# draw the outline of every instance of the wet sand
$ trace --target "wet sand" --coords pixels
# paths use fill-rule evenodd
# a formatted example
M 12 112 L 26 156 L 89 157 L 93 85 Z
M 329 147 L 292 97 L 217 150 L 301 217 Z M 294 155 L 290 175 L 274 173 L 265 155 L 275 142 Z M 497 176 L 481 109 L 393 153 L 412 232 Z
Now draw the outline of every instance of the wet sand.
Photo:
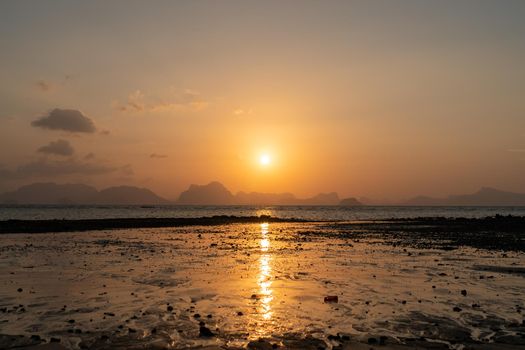
M 0 348 L 63 349 L 275 349 L 413 349 L 512 349 L 525 347 L 525 254 L 522 249 L 523 231 L 516 225 L 477 226 L 458 222 L 458 226 L 429 225 L 427 219 L 417 223 L 397 222 L 339 223 L 258 222 L 212 226 L 194 226 L 58 233 L 24 234 L 3 234 L 0 244 Z M 511 238 L 515 244 L 500 243 Z

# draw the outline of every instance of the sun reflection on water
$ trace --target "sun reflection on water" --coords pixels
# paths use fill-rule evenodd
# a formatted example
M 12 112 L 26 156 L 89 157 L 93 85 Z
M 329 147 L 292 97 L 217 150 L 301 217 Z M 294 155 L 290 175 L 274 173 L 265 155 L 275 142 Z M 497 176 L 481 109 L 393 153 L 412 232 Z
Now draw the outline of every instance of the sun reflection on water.
M 268 237 L 269 227 L 269 223 L 263 223 L 261 226 L 261 232 L 260 249 L 262 254 L 259 259 L 259 273 L 258 277 L 259 293 L 259 302 L 260 302 L 258 310 L 264 320 L 270 320 L 272 316 L 272 310 L 271 303 L 273 299 L 273 292 L 271 288 L 272 282 L 271 254 L 268 253 L 270 246 L 270 242 Z

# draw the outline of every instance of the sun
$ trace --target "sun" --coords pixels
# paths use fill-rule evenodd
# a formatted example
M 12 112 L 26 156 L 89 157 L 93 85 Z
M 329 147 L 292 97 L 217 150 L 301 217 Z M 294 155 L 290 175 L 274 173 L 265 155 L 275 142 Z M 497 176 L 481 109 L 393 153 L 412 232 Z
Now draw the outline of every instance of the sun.
M 266 166 L 270 164 L 271 162 L 271 157 L 267 154 L 262 154 L 259 159 L 259 163 L 263 166 Z

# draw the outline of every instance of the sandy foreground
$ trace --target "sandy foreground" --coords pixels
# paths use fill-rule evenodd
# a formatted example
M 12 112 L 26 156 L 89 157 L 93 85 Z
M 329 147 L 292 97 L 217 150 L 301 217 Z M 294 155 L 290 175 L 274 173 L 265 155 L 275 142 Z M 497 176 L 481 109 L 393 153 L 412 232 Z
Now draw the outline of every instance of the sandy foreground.
M 353 231 L 346 226 L 320 223 L 252 223 L 227 225 L 32 234 L 4 234 L 0 238 L 0 349 L 160 349 L 164 348 L 183 349 L 402 349 L 407 348 L 434 349 L 506 349 L 525 348 L 525 255 L 522 251 L 483 249 L 471 246 L 416 244 L 402 237 L 395 240 L 382 233 L 368 234 L 364 227 Z

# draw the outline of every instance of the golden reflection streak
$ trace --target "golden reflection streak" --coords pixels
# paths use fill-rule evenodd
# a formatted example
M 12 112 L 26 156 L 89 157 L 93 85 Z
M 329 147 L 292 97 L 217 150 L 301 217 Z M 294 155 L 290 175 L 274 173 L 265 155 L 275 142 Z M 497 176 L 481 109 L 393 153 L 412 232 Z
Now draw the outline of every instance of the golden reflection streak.
M 268 238 L 269 224 L 267 223 L 261 223 L 261 234 L 260 247 L 262 254 L 259 260 L 259 273 L 258 280 L 260 300 L 259 311 L 264 320 L 270 320 L 272 316 L 272 312 L 271 303 L 273 299 L 273 292 L 271 288 L 272 282 L 271 256 L 268 252 L 270 247 L 270 242 Z

